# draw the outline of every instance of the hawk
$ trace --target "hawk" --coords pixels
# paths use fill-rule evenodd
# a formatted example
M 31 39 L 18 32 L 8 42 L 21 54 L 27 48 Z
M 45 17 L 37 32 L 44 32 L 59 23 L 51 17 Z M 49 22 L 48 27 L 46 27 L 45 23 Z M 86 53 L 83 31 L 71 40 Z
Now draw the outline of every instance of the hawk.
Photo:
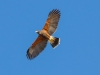
M 35 32 L 39 35 L 38 36 L 37 39 L 35 41 L 27 51 L 27 58 L 31 60 L 32 59 L 36 57 L 38 54 L 39 56 L 39 53 L 43 51 L 46 46 L 48 41 L 49 41 L 52 47 L 55 48 L 59 43 L 60 45 L 60 38 L 58 38 L 51 35 L 55 32 L 56 28 L 57 30 L 59 20 L 60 18 L 60 14 L 61 14 L 59 10 L 58 9 L 54 9 L 51 11 L 50 12 L 48 16 L 47 20 L 42 30 L 39 30 Z

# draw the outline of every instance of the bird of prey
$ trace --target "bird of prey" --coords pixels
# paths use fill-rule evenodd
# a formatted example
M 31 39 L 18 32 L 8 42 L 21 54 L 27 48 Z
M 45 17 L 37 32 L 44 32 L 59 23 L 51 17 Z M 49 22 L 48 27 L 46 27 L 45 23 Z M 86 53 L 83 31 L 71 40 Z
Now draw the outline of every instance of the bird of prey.
M 59 43 L 60 45 L 60 38 L 58 38 L 51 35 L 54 33 L 58 26 L 58 24 L 60 17 L 61 14 L 59 10 L 58 9 L 54 9 L 51 11 L 50 12 L 48 16 L 47 20 L 42 30 L 39 30 L 35 32 L 39 35 L 38 36 L 37 39 L 35 41 L 27 51 L 27 55 L 26 55 L 29 60 L 30 58 L 30 60 L 34 58 L 38 55 L 39 55 L 40 52 L 43 51 L 46 46 L 48 41 L 49 41 L 52 47 L 55 48 Z

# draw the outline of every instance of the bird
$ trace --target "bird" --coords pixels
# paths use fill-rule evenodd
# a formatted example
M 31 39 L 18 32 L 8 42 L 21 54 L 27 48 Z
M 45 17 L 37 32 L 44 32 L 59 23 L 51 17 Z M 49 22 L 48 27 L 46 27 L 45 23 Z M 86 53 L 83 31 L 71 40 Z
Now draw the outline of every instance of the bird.
M 35 41 L 28 49 L 26 54 L 27 58 L 31 60 L 32 59 L 33 59 L 41 53 L 45 48 L 48 42 L 50 42 L 51 46 L 54 48 L 60 44 L 60 38 L 52 36 L 52 35 L 56 30 L 58 26 L 58 23 L 60 19 L 61 14 L 59 9 L 54 9 L 50 11 L 48 15 L 48 17 L 44 26 L 42 30 L 37 30 L 36 32 L 38 35 L 37 39 Z

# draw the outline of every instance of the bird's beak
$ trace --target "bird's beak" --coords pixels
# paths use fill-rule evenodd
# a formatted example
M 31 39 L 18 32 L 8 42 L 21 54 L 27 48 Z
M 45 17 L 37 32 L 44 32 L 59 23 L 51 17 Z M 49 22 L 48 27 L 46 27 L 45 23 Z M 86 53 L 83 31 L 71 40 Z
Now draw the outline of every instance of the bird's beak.
M 34 31 L 38 34 L 39 34 L 39 31 Z
M 37 33 L 38 33 L 38 31 L 34 31 Z

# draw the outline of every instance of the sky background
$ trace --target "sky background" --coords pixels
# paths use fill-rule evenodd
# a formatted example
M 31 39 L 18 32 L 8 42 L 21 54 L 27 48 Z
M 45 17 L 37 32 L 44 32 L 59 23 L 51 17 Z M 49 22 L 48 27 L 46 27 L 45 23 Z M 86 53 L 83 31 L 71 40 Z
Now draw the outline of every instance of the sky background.
M 100 75 L 100 0 L 0 0 L 0 75 Z M 49 43 L 43 52 L 39 54 L 36 58 L 32 60 L 28 60 L 26 56 L 26 52 L 27 50 L 35 40 L 38 35 L 34 32 L 37 30 L 41 30 L 44 25 L 48 16 L 49 12 L 53 9 L 59 9 L 61 12 L 61 17 L 60 19 L 58 28 L 55 34 L 52 34 L 55 36 L 60 38 L 61 39 L 61 43 L 60 44 L 57 48 L 53 49 Z

